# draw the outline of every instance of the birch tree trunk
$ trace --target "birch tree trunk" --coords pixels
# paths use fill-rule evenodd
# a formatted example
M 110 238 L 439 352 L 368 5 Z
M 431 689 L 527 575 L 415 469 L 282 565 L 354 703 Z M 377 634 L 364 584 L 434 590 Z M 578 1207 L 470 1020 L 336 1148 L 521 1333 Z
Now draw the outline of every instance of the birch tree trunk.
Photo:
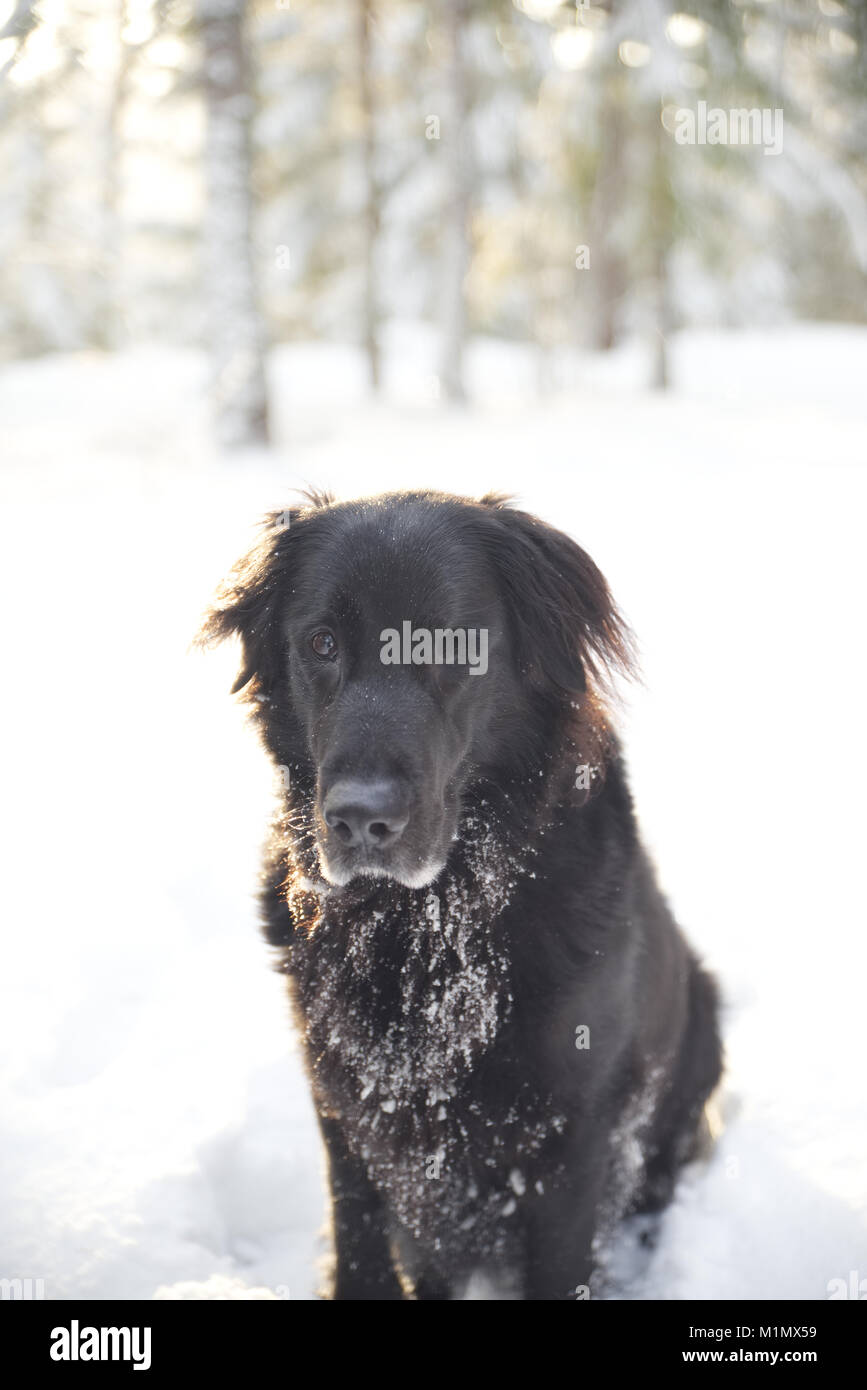
M 625 267 L 613 233 L 625 193 L 622 164 L 625 140 L 623 84 L 617 72 L 605 74 L 600 121 L 602 140 L 596 183 L 590 207 L 591 264 L 590 281 L 592 316 L 589 335 L 592 347 L 598 351 L 609 351 L 615 346 L 620 302 L 626 288 Z
M 252 248 L 251 131 L 253 104 L 244 31 L 245 0 L 198 0 L 198 16 L 204 55 L 204 84 L 207 119 L 206 150 L 207 203 L 204 232 L 208 345 L 211 357 L 211 392 L 217 439 L 220 446 L 231 450 L 268 442 L 268 420 L 263 333 L 256 295 Z
M 654 127 L 650 197 L 650 231 L 652 254 L 653 342 L 652 346 L 653 360 L 651 384 L 654 389 L 667 390 L 670 384 L 670 365 L 667 339 L 673 327 L 670 278 L 670 258 L 674 241 L 674 226 L 676 207 L 671 185 L 667 137 L 661 122 L 658 118 Z
M 121 276 L 123 261 L 123 227 L 121 215 L 122 171 L 122 128 L 132 56 L 123 36 L 127 13 L 127 0 L 117 0 L 113 18 L 116 46 L 116 64 L 108 90 L 104 129 L 101 220 L 99 253 L 94 291 L 93 337 L 97 345 L 107 350 L 116 348 L 123 339 Z
M 445 41 L 446 81 L 442 131 L 446 164 L 446 188 L 443 237 L 443 320 L 440 380 L 445 399 L 453 403 L 465 403 L 464 357 L 467 329 L 465 282 L 470 263 L 469 223 L 471 200 L 471 175 L 468 146 L 468 99 L 466 67 L 463 48 L 469 0 L 443 0 Z
M 377 393 L 381 385 L 380 314 L 377 250 L 381 221 L 381 197 L 376 165 L 375 105 L 372 72 L 372 0 L 356 0 L 358 27 L 358 77 L 362 124 L 362 154 L 365 203 L 363 214 L 364 262 L 363 340 L 371 389 Z

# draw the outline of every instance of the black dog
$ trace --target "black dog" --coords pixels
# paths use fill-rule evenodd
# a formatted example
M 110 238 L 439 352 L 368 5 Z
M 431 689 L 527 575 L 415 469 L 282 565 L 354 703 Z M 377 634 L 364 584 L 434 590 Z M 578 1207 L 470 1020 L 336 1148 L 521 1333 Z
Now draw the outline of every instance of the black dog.
M 696 1151 L 706 1099 L 721 1075 L 716 992 L 675 925 L 639 840 L 624 769 L 600 693 L 609 672 L 629 669 L 629 639 L 599 569 L 571 539 L 493 496 L 474 502 L 432 493 L 410 493 L 339 505 L 312 494 L 309 506 L 272 516 L 260 544 L 239 566 L 204 625 L 205 642 L 240 633 L 244 665 L 237 680 L 287 786 L 268 855 L 264 901 L 268 935 L 289 978 L 329 1163 L 336 1254 L 335 1299 L 492 1297 L 538 1300 L 586 1297 L 600 1239 L 627 1212 L 660 1209 L 671 1195 L 679 1166 Z

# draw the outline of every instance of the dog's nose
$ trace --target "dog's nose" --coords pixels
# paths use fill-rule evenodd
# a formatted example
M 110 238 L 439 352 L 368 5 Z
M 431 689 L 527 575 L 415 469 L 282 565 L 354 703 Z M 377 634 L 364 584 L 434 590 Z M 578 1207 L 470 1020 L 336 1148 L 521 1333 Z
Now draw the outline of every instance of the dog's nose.
M 365 781 L 345 779 L 334 784 L 327 792 L 323 804 L 323 816 L 326 823 L 345 844 L 350 847 L 383 848 L 390 846 L 399 838 L 408 822 L 404 795 L 399 784 L 392 780 Z

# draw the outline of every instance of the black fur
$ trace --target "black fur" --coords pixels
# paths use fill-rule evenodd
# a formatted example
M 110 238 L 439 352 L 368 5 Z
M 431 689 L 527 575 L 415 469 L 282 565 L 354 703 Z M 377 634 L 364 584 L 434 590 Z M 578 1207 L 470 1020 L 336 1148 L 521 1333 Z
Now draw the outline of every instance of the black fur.
M 261 541 L 225 587 L 202 632 L 206 642 L 239 633 L 244 659 L 238 682 L 287 785 L 266 860 L 265 929 L 290 985 L 329 1162 L 336 1260 L 332 1296 L 345 1299 L 456 1298 L 481 1292 L 524 1300 L 581 1297 L 592 1277 L 599 1240 L 624 1213 L 659 1208 L 669 1200 L 680 1164 L 694 1152 L 704 1105 L 721 1072 L 716 993 L 673 920 L 638 837 L 626 776 L 602 697 L 609 674 L 630 670 L 630 640 L 597 567 L 572 540 L 493 496 L 477 502 L 418 492 L 341 505 L 312 495 L 307 506 L 269 518 Z M 323 819 L 323 800 L 336 778 L 397 787 L 408 822 L 395 847 L 370 850 L 371 876 Z M 452 667 L 382 665 L 379 634 L 408 620 L 416 627 L 483 627 L 490 633 L 489 667 L 483 676 Z M 311 641 L 326 628 L 337 652 L 322 658 Z M 422 887 L 405 886 L 427 872 L 436 876 Z

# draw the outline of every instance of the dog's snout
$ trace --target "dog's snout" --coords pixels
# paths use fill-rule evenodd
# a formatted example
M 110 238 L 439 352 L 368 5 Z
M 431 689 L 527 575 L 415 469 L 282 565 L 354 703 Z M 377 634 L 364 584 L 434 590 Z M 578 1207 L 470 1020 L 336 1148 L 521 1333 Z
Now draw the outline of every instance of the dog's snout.
M 344 779 L 336 783 L 328 790 L 323 803 L 323 817 L 327 826 L 349 847 L 388 848 L 399 839 L 408 822 L 406 800 L 399 783 L 392 780 L 364 781 Z

